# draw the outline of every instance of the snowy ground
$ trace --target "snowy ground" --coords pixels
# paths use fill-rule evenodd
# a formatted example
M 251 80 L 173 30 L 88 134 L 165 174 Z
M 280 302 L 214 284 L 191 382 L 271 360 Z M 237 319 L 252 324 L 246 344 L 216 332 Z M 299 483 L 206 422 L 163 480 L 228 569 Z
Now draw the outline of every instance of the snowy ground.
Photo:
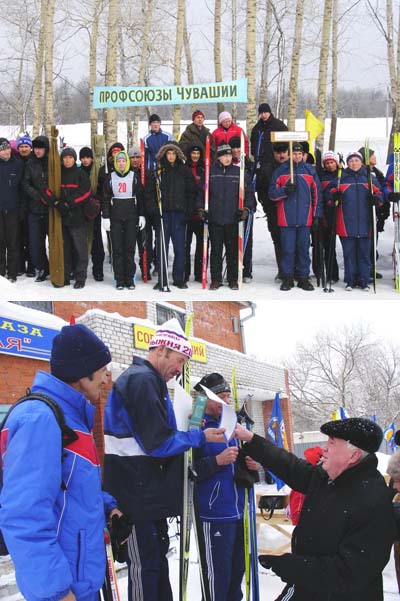
M 186 300 L 259 300 L 272 299 L 287 300 L 291 299 L 302 300 L 310 299 L 327 301 L 331 299 L 359 300 L 364 299 L 397 299 L 393 286 L 392 252 L 393 238 L 393 223 L 391 217 L 386 221 L 385 232 L 380 236 L 378 248 L 380 255 L 377 270 L 383 274 L 383 279 L 378 281 L 376 296 L 372 290 L 368 293 L 360 290 L 345 292 L 342 280 L 334 286 L 335 294 L 327 294 L 320 288 L 311 293 L 295 288 L 288 292 L 280 292 L 279 285 L 273 281 L 277 271 L 272 243 L 262 209 L 258 207 L 254 223 L 253 282 L 242 285 L 242 290 L 234 292 L 226 285 L 216 291 L 202 290 L 201 283 L 190 281 L 188 290 L 180 290 L 170 285 L 171 292 L 167 293 L 153 290 L 153 285 L 157 282 L 154 278 L 146 284 L 139 278 L 136 283 L 136 290 L 132 291 L 125 290 L 119 291 L 115 288 L 111 267 L 106 258 L 104 266 L 104 282 L 95 282 L 92 277 L 90 264 L 85 288 L 76 291 L 72 286 L 57 289 L 53 287 L 49 280 L 39 283 L 34 282 L 34 278 L 20 277 L 14 285 L 0 276 L 0 290 L 2 298 L 8 300 L 119 300 Z M 341 280 L 343 276 L 343 264 L 340 241 L 336 241 Z
M 260 601 L 274 601 L 285 586 L 281 579 L 270 570 L 266 570 L 260 566 L 259 571 Z M 399 601 L 400 597 L 394 567 L 393 554 L 383 573 L 384 583 L 384 601 Z M 191 549 L 191 560 L 189 570 L 188 593 L 188 598 L 191 601 L 201 601 L 201 596 L 200 583 L 198 573 L 198 565 L 195 550 Z M 174 601 L 178 601 L 179 597 L 179 542 L 172 543 L 172 549 L 176 548 L 176 552 L 172 553 L 169 560 L 170 574 L 170 579 L 173 591 Z M 119 590 L 122 601 L 127 601 L 127 577 L 119 578 Z M 268 537 L 270 540 L 270 533 Z

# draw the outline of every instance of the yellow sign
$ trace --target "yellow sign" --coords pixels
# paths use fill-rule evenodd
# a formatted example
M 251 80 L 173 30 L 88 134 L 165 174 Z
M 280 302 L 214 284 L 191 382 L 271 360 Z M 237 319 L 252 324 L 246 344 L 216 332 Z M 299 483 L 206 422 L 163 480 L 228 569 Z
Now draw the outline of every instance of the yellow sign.
M 135 348 L 144 350 L 148 350 L 149 344 L 152 337 L 155 331 L 155 329 L 138 324 L 134 324 L 134 344 Z M 202 363 L 207 363 L 207 348 L 205 343 L 200 342 L 196 340 L 191 339 L 190 342 L 193 350 L 192 359 L 194 361 Z

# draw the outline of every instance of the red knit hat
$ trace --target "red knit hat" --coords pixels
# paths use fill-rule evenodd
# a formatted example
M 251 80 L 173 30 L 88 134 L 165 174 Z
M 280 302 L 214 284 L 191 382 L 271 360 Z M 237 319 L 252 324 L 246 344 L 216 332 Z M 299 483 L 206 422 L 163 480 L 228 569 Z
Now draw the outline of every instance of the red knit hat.
M 309 463 L 313 465 L 317 465 L 321 458 L 323 453 L 322 448 L 318 446 L 314 446 L 316 447 L 312 447 L 305 449 L 304 454 L 305 457 Z
M 202 111 L 198 110 L 197 110 L 193 112 L 192 116 L 192 120 L 193 122 L 195 118 L 200 115 L 205 119 L 205 115 Z

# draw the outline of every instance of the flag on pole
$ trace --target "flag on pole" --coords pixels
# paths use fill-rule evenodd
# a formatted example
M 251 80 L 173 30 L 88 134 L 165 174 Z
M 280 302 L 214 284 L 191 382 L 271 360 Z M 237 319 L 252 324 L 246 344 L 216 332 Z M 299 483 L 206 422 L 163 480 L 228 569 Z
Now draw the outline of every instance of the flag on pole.
M 305 109 L 305 130 L 309 132 L 310 154 L 314 155 L 314 151 L 313 153 L 314 146 L 313 142 L 319 135 L 323 133 L 324 129 L 324 125 L 309 109 Z
M 333 410 L 331 414 L 331 420 L 334 421 L 339 420 L 341 419 L 340 415 L 340 411 L 338 410 Z
M 341 420 L 349 418 L 349 415 L 346 410 L 342 405 L 340 408 L 340 418 Z
M 383 436 L 391 451 L 394 452 L 396 446 L 395 441 L 395 428 L 394 421 L 392 421 L 392 422 L 384 431 Z
M 279 447 L 288 450 L 288 446 L 284 422 L 280 402 L 280 394 L 278 391 L 275 396 L 275 397 L 267 430 L 267 435 L 270 440 Z M 269 472 L 275 481 L 276 482 L 277 490 L 280 490 L 286 484 L 280 479 L 270 472 Z

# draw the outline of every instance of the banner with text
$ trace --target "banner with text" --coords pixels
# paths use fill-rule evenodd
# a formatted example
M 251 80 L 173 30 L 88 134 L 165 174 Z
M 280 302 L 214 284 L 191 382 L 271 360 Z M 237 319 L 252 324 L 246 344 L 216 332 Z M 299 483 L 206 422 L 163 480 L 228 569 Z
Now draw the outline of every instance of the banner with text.
M 149 344 L 152 337 L 156 329 L 136 324 L 134 326 L 134 344 L 135 348 L 144 350 L 148 350 Z M 207 359 L 206 344 L 192 339 L 190 341 L 193 351 L 192 360 L 197 362 L 206 363 Z
M 223 102 L 234 103 L 247 102 L 247 78 L 239 80 L 191 85 L 148 87 L 122 87 L 118 86 L 100 87 L 94 87 L 93 106 L 96 109 L 154 105 L 199 104 Z
M 0 353 L 5 353 L 22 357 L 26 357 L 43 360 L 49 360 L 50 357 L 53 338 L 60 332 L 57 330 L 9 318 L 0 317 Z

